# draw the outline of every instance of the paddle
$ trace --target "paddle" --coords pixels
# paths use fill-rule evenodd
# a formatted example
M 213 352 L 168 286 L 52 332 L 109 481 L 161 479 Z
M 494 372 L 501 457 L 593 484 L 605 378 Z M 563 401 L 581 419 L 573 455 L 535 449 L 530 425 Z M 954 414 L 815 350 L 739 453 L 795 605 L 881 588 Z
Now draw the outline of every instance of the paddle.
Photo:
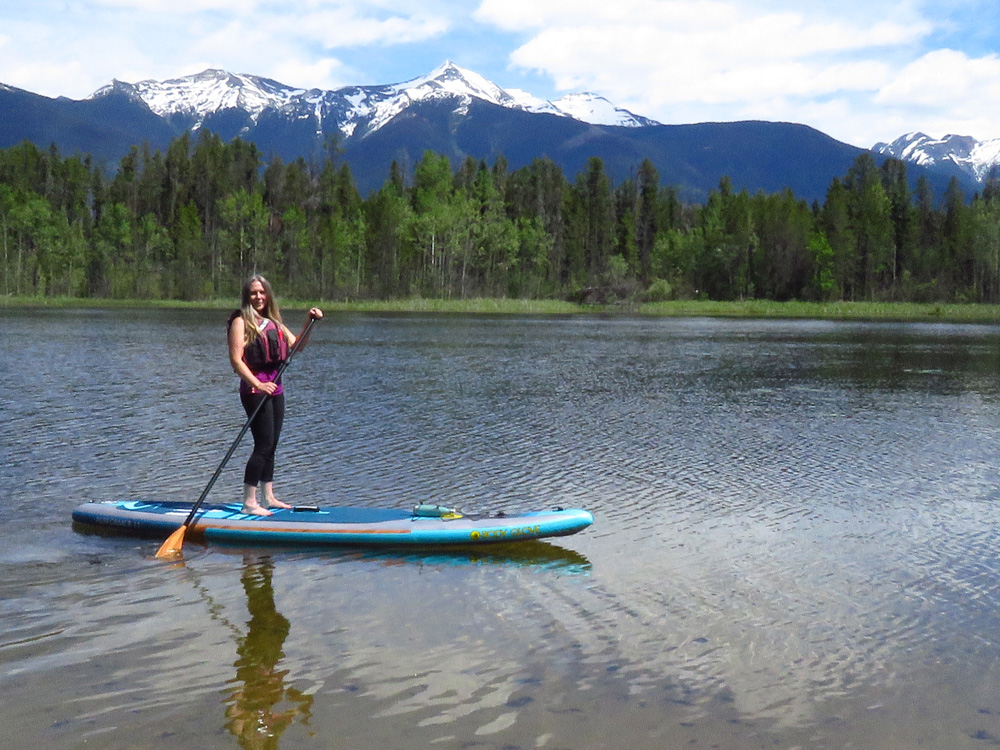
M 180 554 L 186 531 L 194 519 L 197 512 L 230 459 L 253 421 L 270 396 L 268 393 L 258 404 L 243 425 L 239 433 L 198 499 L 193 506 L 184 523 L 167 538 L 156 553 L 156 557 L 161 558 L 173 557 Z M 306 339 L 316 319 L 310 316 L 308 323 L 289 353 L 287 358 L 281 363 L 275 380 L 279 379 L 300 346 Z

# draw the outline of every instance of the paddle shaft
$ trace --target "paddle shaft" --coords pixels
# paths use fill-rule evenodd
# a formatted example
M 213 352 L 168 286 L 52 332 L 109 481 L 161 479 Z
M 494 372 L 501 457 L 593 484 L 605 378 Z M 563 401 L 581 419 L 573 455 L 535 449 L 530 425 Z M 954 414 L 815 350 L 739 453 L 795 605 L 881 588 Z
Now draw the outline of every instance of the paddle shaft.
M 209 493 L 257 415 L 267 401 L 271 398 L 270 394 L 265 394 L 243 425 L 239 433 L 188 515 L 182 526 L 187 528 L 194 519 L 197 512 Z M 275 381 L 279 380 L 284 371 L 290 363 L 292 358 L 306 338 L 317 318 L 310 317 L 306 327 L 293 346 L 288 356 L 280 365 Z

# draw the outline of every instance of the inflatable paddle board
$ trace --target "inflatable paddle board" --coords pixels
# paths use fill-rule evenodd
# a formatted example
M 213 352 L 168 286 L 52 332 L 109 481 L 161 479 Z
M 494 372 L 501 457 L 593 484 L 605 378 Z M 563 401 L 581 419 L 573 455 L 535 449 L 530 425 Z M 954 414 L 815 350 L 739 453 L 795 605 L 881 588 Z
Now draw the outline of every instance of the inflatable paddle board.
M 377 547 L 430 546 L 443 545 L 460 546 L 507 543 L 573 534 L 593 524 L 593 515 L 586 510 L 557 508 L 514 515 L 473 516 L 440 506 L 420 505 L 412 509 L 301 506 L 273 511 L 268 517 L 242 514 L 240 504 L 205 504 L 200 509 L 185 534 L 212 542 L 321 546 L 338 545 Z M 165 537 L 183 525 L 193 505 L 177 502 L 129 501 L 83 503 L 73 511 L 74 524 L 136 535 Z

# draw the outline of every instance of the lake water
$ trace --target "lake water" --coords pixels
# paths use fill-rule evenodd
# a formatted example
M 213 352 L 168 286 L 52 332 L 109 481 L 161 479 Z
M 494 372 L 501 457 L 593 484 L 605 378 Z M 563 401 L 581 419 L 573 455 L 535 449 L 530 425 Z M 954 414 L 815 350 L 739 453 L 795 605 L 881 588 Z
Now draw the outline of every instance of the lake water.
M 424 555 L 327 550 L 247 549 L 186 543 L 180 564 L 154 559 L 159 541 L 90 534 L 72 527 L 70 513 L 83 500 L 161 497 L 196 500 L 243 422 L 224 346 L 225 311 L 4 310 L 0 317 L 0 694 L 4 711 L 0 748 L 452 748 L 585 750 L 603 748 L 984 748 L 1000 745 L 1000 477 L 1000 329 L 996 326 L 674 319 L 328 315 L 286 375 L 288 416 L 278 459 L 280 496 L 301 504 L 452 505 L 471 512 L 578 506 L 594 512 L 595 525 L 576 536 L 476 554 Z M 227 467 L 209 500 L 236 500 L 249 442 Z

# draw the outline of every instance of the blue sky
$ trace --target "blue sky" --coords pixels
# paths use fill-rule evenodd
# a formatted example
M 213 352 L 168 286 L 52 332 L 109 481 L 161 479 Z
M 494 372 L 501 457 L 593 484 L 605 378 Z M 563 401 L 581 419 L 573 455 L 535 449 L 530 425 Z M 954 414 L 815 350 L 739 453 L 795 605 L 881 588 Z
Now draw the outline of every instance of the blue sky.
M 917 130 L 939 137 L 952 132 L 984 139 L 1000 137 L 1000 5 L 994 0 L 887 1 L 747 0 L 297 0 L 295 4 L 269 0 L 0 0 L 0 82 L 45 95 L 82 99 L 113 78 L 129 82 L 177 77 L 212 67 L 270 77 L 290 86 L 332 88 L 352 84 L 396 83 L 420 76 L 448 60 L 485 76 L 498 85 L 551 99 L 575 91 L 592 91 L 629 110 L 669 124 L 759 119 L 805 123 L 845 142 L 865 147 Z

